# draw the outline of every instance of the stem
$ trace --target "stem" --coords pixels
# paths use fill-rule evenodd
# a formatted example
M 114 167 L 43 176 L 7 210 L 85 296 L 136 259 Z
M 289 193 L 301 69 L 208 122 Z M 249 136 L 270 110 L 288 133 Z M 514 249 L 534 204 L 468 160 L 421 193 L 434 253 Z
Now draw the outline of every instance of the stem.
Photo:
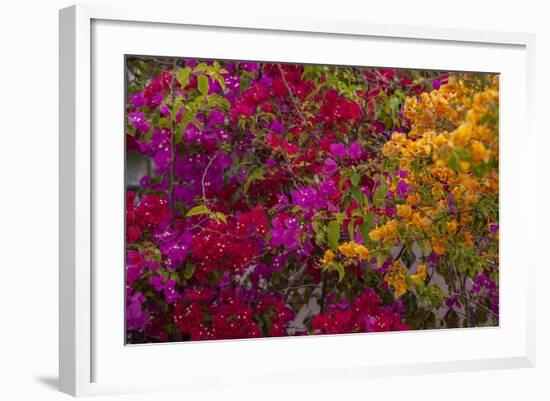
M 325 309 L 325 300 L 327 293 L 327 280 L 325 272 L 321 271 L 322 282 L 320 304 L 320 313 L 324 313 Z
M 478 308 L 484 311 L 492 316 L 497 319 L 498 319 L 498 314 L 495 313 L 486 307 L 475 300 L 464 295 L 459 293 L 452 293 L 452 295 L 455 295 L 460 297 L 472 303 Z
M 218 153 L 215 153 L 214 155 L 209 161 L 203 173 L 202 179 L 201 180 L 202 190 L 203 200 L 205 204 L 206 206 L 208 202 L 206 197 L 205 180 L 207 172 L 215 158 L 217 157 Z

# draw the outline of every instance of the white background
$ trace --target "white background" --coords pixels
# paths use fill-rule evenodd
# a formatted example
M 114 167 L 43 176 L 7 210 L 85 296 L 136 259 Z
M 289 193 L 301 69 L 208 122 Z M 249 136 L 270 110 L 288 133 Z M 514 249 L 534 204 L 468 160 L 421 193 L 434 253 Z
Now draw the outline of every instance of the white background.
M 58 95 L 58 25 L 57 8 L 69 5 L 69 1 L 26 0 L 15 3 L 2 2 L 0 14 L 1 45 L 0 76 L 1 143 L 0 166 L 2 188 L 0 199 L 0 267 L 3 274 L 0 290 L 0 393 L 4 399 L 56 400 L 69 397 L 57 393 L 57 346 L 58 178 Z M 176 399 L 274 399 L 281 400 L 366 398 L 447 399 L 547 399 L 550 393 L 545 383 L 550 375 L 550 354 L 548 344 L 550 333 L 547 287 L 550 277 L 544 251 L 549 219 L 545 200 L 550 194 L 542 184 L 548 181 L 547 154 L 550 131 L 545 117 L 550 106 L 548 88 L 550 36 L 544 2 L 526 1 L 507 4 L 502 1 L 453 1 L 446 5 L 441 1 L 308 1 L 257 1 L 194 2 L 154 0 L 152 6 L 164 3 L 180 4 L 183 12 L 197 11 L 207 13 L 214 9 L 218 12 L 246 14 L 248 7 L 267 7 L 274 15 L 337 19 L 361 18 L 371 22 L 532 32 L 537 33 L 537 104 L 538 158 L 540 179 L 538 235 L 540 254 L 537 275 L 538 367 L 533 369 L 372 379 L 361 382 L 344 381 L 296 385 L 276 388 L 256 387 L 251 383 L 247 390 L 213 391 L 201 394 L 184 394 L 170 393 L 151 395 L 108 397 L 107 399 L 153 400 Z M 109 2 L 120 4 L 133 2 L 120 0 Z

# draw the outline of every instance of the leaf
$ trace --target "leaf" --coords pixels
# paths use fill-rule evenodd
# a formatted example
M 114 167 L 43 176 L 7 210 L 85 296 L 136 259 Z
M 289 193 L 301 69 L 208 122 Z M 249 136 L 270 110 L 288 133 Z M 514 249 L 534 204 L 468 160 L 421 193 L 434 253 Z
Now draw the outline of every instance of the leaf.
M 186 127 L 186 125 L 182 124 L 178 124 L 175 129 L 174 134 L 175 143 L 178 144 L 182 141 L 183 137 L 183 133 Z
M 321 246 L 324 244 L 325 240 L 325 232 L 321 227 L 319 221 L 314 220 L 312 223 L 312 226 L 315 233 L 315 240 L 317 244 L 317 245 Z
M 249 75 L 242 75 L 240 81 L 240 90 L 243 91 L 247 89 L 250 85 L 251 80 L 251 76 Z
M 419 241 L 419 243 L 418 244 L 424 255 L 428 256 L 431 252 L 432 251 L 431 246 L 429 241 L 425 240 L 423 241 Z
M 217 74 L 216 79 L 224 91 L 226 90 L 225 80 L 223 76 Z
M 221 221 L 226 224 L 227 224 L 227 218 L 225 214 L 221 212 L 218 212 L 214 213 L 214 218 L 219 221 Z
M 147 143 L 149 143 L 151 139 L 153 131 L 153 128 L 150 128 L 143 136 L 143 140 Z
M 208 213 L 209 211 L 208 207 L 207 207 L 203 205 L 199 205 L 199 206 L 194 207 L 187 212 L 186 217 L 191 217 L 197 215 Z
M 356 173 L 354 173 L 351 177 L 351 182 L 354 187 L 358 187 L 357 186 L 359 183 L 360 179 L 360 175 Z
M 455 171 L 459 171 L 458 159 L 456 155 L 454 154 L 452 154 L 448 160 L 448 163 L 449 167 Z
M 182 68 L 177 70 L 176 75 L 176 79 L 184 89 L 189 83 L 190 79 L 191 69 L 188 67 L 184 68 Z
M 351 191 L 352 197 L 357 201 L 360 206 L 362 206 L 364 198 L 363 193 L 360 188 L 356 187 L 355 187 L 351 189 Z
M 382 207 L 388 191 L 387 187 L 383 181 L 382 181 L 380 185 L 376 190 L 373 197 L 374 204 L 378 207 Z
M 364 217 L 363 223 L 361 227 L 361 234 L 364 242 L 366 243 L 370 242 L 369 233 L 374 225 L 374 215 L 371 213 L 367 213 Z
M 398 97 L 396 96 L 391 96 L 389 102 L 390 108 L 391 110 L 393 115 L 396 116 L 399 110 L 400 101 Z
M 334 269 L 338 272 L 339 279 L 338 277 L 338 282 L 341 282 L 343 279 L 345 275 L 345 270 L 343 266 L 339 263 L 338 263 L 334 265 Z
M 209 90 L 209 86 L 208 77 L 205 75 L 200 75 L 198 78 L 198 88 L 200 93 L 204 96 L 208 95 Z
M 158 122 L 158 126 L 161 128 L 171 128 L 171 124 L 170 120 L 164 117 L 161 117 Z
M 127 130 L 126 133 L 131 136 L 134 137 L 136 134 L 136 128 L 134 126 L 130 125 L 129 125 Z
M 186 267 L 183 274 L 185 279 L 188 280 L 192 277 L 195 271 L 195 265 L 191 263 L 187 263 Z
M 335 221 L 331 221 L 328 225 L 328 242 L 330 247 L 335 251 L 337 250 L 339 242 L 341 225 L 339 222 L 334 220 Z
M 315 241 L 317 245 L 322 246 L 325 242 L 325 235 L 323 231 L 320 231 L 315 233 Z
M 346 214 L 341 212 L 337 213 L 334 214 L 334 215 L 337 221 L 340 225 L 342 224 L 346 216 Z
M 250 186 L 253 181 L 262 179 L 265 173 L 265 171 L 263 167 L 256 168 L 258 169 L 253 170 L 247 178 L 243 187 L 243 191 L 247 194 Z
M 201 62 L 194 68 L 193 72 L 198 72 L 205 71 L 207 68 L 208 67 L 206 63 L 202 62 Z
M 479 164 L 481 165 L 473 166 L 472 167 L 472 173 L 479 179 L 483 178 L 484 173 L 485 169 L 485 165 L 483 164 Z

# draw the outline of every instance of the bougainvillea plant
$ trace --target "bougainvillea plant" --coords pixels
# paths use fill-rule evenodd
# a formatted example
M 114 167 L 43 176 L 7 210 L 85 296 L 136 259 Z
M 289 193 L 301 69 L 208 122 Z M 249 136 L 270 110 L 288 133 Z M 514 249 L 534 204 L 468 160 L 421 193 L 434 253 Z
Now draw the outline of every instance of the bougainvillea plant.
M 417 70 L 143 57 L 128 57 L 125 128 L 127 160 L 138 157 L 146 167 L 135 184 L 126 183 L 126 315 L 127 343 L 139 343 L 489 326 L 498 325 L 499 155 L 498 75 Z

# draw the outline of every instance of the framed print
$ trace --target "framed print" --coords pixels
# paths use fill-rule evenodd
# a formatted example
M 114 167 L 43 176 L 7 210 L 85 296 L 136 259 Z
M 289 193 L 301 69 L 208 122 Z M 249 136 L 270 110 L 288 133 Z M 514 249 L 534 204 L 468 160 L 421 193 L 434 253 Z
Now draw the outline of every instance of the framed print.
M 61 11 L 60 150 L 61 210 L 60 233 L 60 390 L 74 395 L 234 386 L 242 374 L 264 383 L 346 377 L 360 378 L 392 374 L 533 366 L 535 353 L 531 247 L 534 219 L 534 135 L 532 131 L 534 38 L 530 35 L 269 18 L 242 21 L 235 17 L 179 15 L 168 10 L 117 9 L 101 6 L 75 6 Z

